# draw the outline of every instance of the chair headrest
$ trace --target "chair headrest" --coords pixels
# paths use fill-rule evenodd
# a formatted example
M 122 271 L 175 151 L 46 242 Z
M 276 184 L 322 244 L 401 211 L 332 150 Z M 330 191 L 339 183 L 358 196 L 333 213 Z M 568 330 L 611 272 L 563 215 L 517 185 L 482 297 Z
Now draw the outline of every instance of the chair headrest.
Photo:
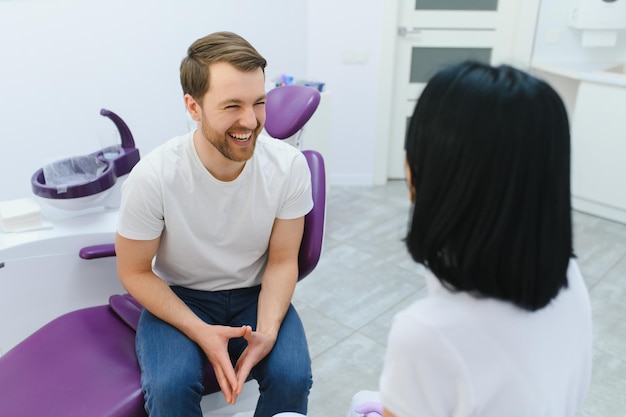
M 270 136 L 279 139 L 285 139 L 291 137 L 301 129 L 309 120 L 317 108 L 321 98 L 319 91 L 313 87 L 294 85 L 288 85 L 274 88 L 267 93 L 265 129 Z

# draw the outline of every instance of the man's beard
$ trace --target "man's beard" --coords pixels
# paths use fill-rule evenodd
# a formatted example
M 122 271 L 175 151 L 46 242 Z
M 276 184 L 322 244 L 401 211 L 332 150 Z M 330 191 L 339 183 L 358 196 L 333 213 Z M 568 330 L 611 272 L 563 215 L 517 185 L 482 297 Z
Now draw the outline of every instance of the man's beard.
M 201 132 L 204 138 L 210 143 L 227 159 L 234 162 L 244 162 L 248 160 L 252 157 L 256 145 L 256 141 L 258 134 L 258 129 L 253 130 L 250 140 L 253 142 L 249 146 L 240 148 L 230 143 L 233 139 L 226 133 L 221 134 L 210 127 L 203 124 L 201 126 Z M 241 152 L 236 152 L 238 150 Z

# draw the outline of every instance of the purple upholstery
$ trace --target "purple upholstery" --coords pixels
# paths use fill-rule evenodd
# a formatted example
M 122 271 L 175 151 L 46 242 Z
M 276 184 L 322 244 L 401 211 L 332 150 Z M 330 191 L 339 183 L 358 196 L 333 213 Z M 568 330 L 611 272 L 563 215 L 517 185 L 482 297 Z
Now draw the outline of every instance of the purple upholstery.
M 83 259 L 92 259 L 115 256 L 115 248 L 114 244 L 101 244 L 82 248 L 79 252 L 79 257 Z
M 293 85 L 274 88 L 267 93 L 265 129 L 270 136 L 279 139 L 285 139 L 291 137 L 296 133 L 305 125 L 316 110 L 319 104 L 321 97 L 317 89 L 312 87 Z
M 126 324 L 134 331 L 136 331 L 139 320 L 142 310 L 142 306 L 129 294 L 124 294 L 122 295 L 112 295 L 109 299 L 109 304 L 111 308 L 122 320 Z
M 30 336 L 0 358 L 0 416 L 21 417 L 45 416 L 50 417 L 144 417 L 143 398 L 140 386 L 140 373 L 135 352 L 134 338 L 142 307 L 128 294 L 110 296 L 109 306 L 97 306 L 68 313 L 52 321 Z M 313 87 L 283 86 L 269 92 L 267 106 L 268 133 L 277 138 L 289 138 L 308 121 L 319 103 L 319 93 Z M 324 232 L 326 197 L 325 167 L 322 155 L 312 150 L 304 150 L 304 154 L 311 172 L 314 207 L 305 217 L 304 235 L 299 254 L 299 279 L 306 277 L 316 266 L 321 254 Z M 84 259 L 115 256 L 114 243 L 84 247 L 78 255 Z M 208 366 L 205 372 L 205 394 L 220 391 L 212 367 Z
M 314 205 L 313 209 L 305 216 L 305 221 L 304 232 L 299 254 L 298 262 L 299 266 L 299 281 L 310 274 L 316 266 L 320 258 L 322 249 L 325 223 L 326 199 L 326 185 L 324 160 L 322 156 L 319 152 L 311 150 L 305 150 L 303 153 L 308 163 L 312 179 L 312 193 Z
M 0 415 L 14 417 L 46 416 L 51 417 L 134 417 L 144 416 L 138 366 L 134 346 L 135 332 L 124 324 L 108 306 L 98 306 L 72 312 L 57 318 L 40 329 L 0 358 Z

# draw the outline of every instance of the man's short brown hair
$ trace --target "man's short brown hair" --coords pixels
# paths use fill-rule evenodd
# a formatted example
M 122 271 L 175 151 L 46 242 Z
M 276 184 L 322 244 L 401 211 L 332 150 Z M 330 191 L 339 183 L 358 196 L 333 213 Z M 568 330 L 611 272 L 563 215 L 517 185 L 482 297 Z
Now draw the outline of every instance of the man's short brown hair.
M 209 65 L 218 62 L 226 62 L 232 65 L 240 71 L 251 71 L 261 68 L 264 72 L 267 62 L 248 41 L 235 33 L 222 31 L 211 34 L 197 40 L 188 48 L 187 55 L 182 61 L 180 67 L 180 77 L 183 93 L 191 95 L 196 102 L 201 103 L 202 98 L 209 89 Z

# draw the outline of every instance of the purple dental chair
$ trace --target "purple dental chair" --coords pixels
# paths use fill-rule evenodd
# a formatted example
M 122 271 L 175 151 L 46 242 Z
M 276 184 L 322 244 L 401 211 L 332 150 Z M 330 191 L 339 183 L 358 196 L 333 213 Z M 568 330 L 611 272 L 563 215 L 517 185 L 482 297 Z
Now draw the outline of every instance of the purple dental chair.
M 24 340 L 0 358 L 0 417 L 136 417 L 145 416 L 143 396 L 140 385 L 140 372 L 135 353 L 135 331 L 141 310 L 140 306 L 129 294 L 111 296 L 108 305 L 96 306 L 70 312 L 53 320 Z M 278 139 L 290 138 L 297 134 L 314 113 L 320 101 L 320 95 L 315 88 L 300 86 L 282 86 L 269 91 L 266 107 L 267 117 L 265 129 L 269 135 Z M 321 254 L 324 230 L 326 198 L 325 170 L 323 157 L 315 150 L 303 150 L 311 172 L 314 207 L 305 217 L 304 235 L 299 254 L 299 280 L 310 274 L 316 266 Z M 116 255 L 113 243 L 83 248 L 78 255 L 85 260 Z M 205 394 L 220 391 L 210 364 L 205 371 Z M 14 319 L 6 316 L 3 320 Z

